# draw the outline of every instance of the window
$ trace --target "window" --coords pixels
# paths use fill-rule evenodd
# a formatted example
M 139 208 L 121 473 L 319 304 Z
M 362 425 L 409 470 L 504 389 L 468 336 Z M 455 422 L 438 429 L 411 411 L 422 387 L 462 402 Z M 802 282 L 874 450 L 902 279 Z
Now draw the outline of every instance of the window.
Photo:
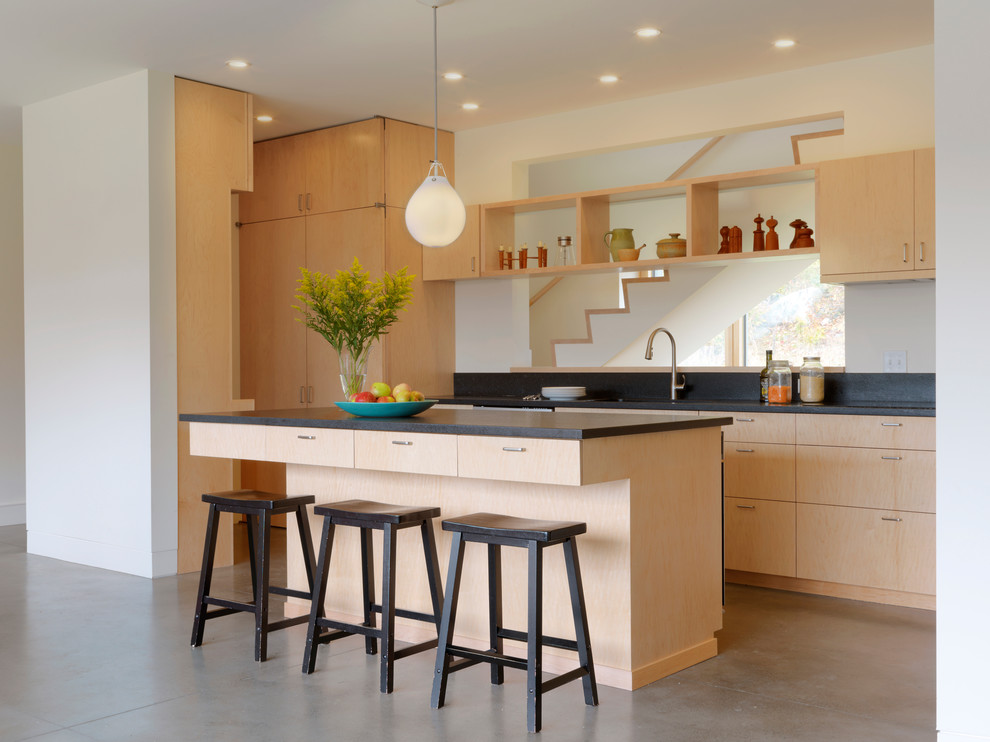
M 709 366 L 738 365 L 762 367 L 765 362 L 765 351 L 771 348 L 775 359 L 790 361 L 792 366 L 799 366 L 805 356 L 820 356 L 824 366 L 845 366 L 844 286 L 820 284 L 820 264 L 817 260 L 747 313 L 735 327 L 741 326 L 741 341 L 736 352 L 732 352 L 734 328 L 730 328 L 715 337 L 682 362 L 684 366 Z

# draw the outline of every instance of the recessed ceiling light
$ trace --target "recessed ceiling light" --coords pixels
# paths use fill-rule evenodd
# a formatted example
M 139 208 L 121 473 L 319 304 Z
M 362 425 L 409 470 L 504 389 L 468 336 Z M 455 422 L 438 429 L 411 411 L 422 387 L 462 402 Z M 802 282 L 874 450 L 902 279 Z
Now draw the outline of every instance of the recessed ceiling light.
M 256 117 L 257 121 L 265 123 L 272 122 L 274 118 L 270 115 L 260 115 Z
M 636 35 L 641 38 L 653 38 L 658 36 L 661 34 L 661 30 L 657 28 L 651 27 L 645 27 L 636 30 Z
M 479 108 L 479 104 L 475 103 L 469 103 L 471 102 L 462 104 L 462 108 L 465 110 L 476 110 Z
M 459 80 L 463 79 L 463 74 L 456 72 L 447 72 L 443 74 L 443 78 L 447 80 Z
M 773 42 L 773 45 L 777 48 L 789 48 L 795 46 L 796 42 L 791 39 L 780 39 Z
M 608 75 L 603 75 L 599 77 L 599 81 L 603 83 L 613 83 L 618 81 L 618 76 L 610 74 L 606 74 Z
M 236 69 L 243 69 L 249 67 L 250 63 L 244 60 L 236 59 L 232 59 L 225 62 L 226 66 Z

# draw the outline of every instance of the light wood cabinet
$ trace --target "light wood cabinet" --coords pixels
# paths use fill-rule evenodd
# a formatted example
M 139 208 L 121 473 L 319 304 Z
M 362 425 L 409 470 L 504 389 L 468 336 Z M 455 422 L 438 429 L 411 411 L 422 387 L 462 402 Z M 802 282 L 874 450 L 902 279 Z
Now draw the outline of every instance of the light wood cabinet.
M 844 415 L 796 415 L 796 442 L 801 445 L 846 446 L 860 448 L 888 448 L 922 450 L 935 450 L 935 418 L 926 417 L 870 416 Z
M 480 277 L 481 267 L 480 240 L 480 206 L 469 204 L 466 208 L 466 217 L 465 228 L 457 240 L 443 248 L 423 248 L 423 279 L 429 281 L 466 279 Z
M 581 441 L 485 436 L 460 436 L 458 440 L 458 474 L 462 477 L 502 481 L 573 485 L 582 485 Z
M 715 414 L 732 416 L 733 420 L 733 425 L 722 428 L 725 441 L 737 441 L 788 444 L 793 444 L 795 440 L 795 415 L 784 413 L 726 413 L 714 413 Z
M 746 442 L 724 441 L 724 493 L 726 497 L 754 498 L 768 500 L 795 501 L 795 447 L 791 444 L 773 444 Z
M 932 595 L 935 590 L 935 518 L 933 514 L 816 505 L 799 503 L 797 507 L 797 578 Z
M 386 431 L 354 431 L 355 454 L 354 459 L 355 468 L 406 473 L 457 476 L 457 435 L 402 433 Z
M 934 150 L 919 150 L 830 161 L 820 163 L 816 187 L 817 244 L 821 252 L 821 275 L 823 281 L 848 282 L 934 278 L 935 258 L 934 223 Z
M 730 497 L 724 499 L 724 560 L 726 569 L 791 577 L 795 577 L 795 503 Z
M 255 192 L 241 195 L 239 201 L 241 224 L 371 206 L 384 202 L 384 168 L 383 163 L 384 119 L 374 118 L 368 120 L 293 136 L 261 142 L 255 144 Z

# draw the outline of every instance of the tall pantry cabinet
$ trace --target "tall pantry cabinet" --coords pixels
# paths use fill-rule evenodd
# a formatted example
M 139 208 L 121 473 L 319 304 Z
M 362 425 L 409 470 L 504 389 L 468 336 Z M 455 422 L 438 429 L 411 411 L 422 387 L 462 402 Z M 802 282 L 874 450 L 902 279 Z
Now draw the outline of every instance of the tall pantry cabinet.
M 331 274 L 349 268 L 356 256 L 372 280 L 404 267 L 415 276 L 412 303 L 376 346 L 369 361 L 368 382 L 382 380 L 392 384 L 404 381 L 427 394 L 451 393 L 454 363 L 453 282 L 422 282 L 422 248 L 405 230 L 404 207 L 427 173 L 434 149 L 433 128 L 378 117 L 354 123 L 255 144 L 255 190 L 240 196 L 239 256 L 241 377 L 241 397 L 255 399 L 255 410 L 328 406 L 343 398 L 336 354 L 324 339 L 297 321 L 302 315 L 293 308 L 300 267 Z M 452 177 L 453 136 L 448 132 L 439 132 L 440 158 Z M 253 465 L 244 474 L 252 480 Z

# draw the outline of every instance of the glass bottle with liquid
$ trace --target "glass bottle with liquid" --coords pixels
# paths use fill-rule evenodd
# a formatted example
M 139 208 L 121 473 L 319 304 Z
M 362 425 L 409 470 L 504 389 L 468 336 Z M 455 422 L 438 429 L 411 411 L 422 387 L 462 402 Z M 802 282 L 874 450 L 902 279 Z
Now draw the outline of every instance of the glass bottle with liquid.
M 772 350 L 766 350 L 766 366 L 760 371 L 760 401 L 766 404 L 769 400 L 769 373 L 772 360 Z

